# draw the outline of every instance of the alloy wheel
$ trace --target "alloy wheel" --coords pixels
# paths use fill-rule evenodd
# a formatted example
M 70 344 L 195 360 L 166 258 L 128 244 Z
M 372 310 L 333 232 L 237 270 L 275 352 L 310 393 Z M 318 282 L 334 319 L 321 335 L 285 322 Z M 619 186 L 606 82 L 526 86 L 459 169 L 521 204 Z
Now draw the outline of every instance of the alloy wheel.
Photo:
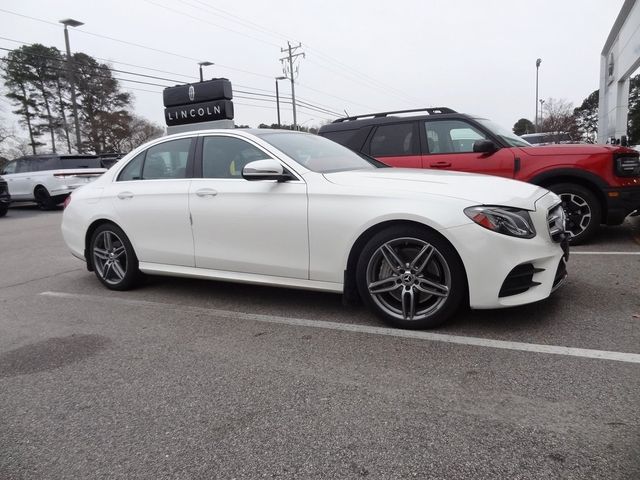
M 373 301 L 390 316 L 405 321 L 419 321 L 431 316 L 442 308 L 451 292 L 451 273 L 448 263 L 440 251 L 431 244 L 423 240 L 415 238 L 398 238 L 385 242 L 373 253 L 367 265 L 366 279 L 368 291 Z
M 123 281 L 127 272 L 128 262 L 125 245 L 117 234 L 110 230 L 106 230 L 101 232 L 95 240 L 92 251 L 95 270 L 102 279 L 107 283 L 111 285 L 116 285 Z
M 563 193 L 558 196 L 560 196 L 566 219 L 566 228 L 570 233 L 572 237 L 578 236 L 588 228 L 592 218 L 592 213 L 588 203 L 585 199 L 580 196 L 573 193 Z

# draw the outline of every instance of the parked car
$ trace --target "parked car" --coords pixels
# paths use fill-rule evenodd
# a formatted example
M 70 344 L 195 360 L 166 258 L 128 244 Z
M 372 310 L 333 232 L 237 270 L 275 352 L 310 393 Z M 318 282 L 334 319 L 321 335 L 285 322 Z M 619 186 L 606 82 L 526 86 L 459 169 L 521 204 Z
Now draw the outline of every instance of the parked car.
M 41 209 L 50 209 L 63 202 L 73 190 L 94 180 L 106 171 L 105 165 L 98 156 L 91 155 L 33 155 L 19 158 L 8 163 L 1 173 L 7 181 L 9 190 L 13 201 L 35 201 Z
M 133 151 L 96 181 L 74 192 L 66 202 L 61 231 L 72 254 L 84 261 L 108 289 L 125 290 L 135 286 L 141 272 L 344 293 L 348 301 L 358 297 L 389 323 L 408 328 L 434 327 L 447 319 L 464 303 L 474 308 L 498 308 L 525 304 L 545 299 L 564 282 L 568 250 L 564 239 L 564 217 L 558 196 L 541 187 L 506 179 L 455 172 L 381 168 L 363 156 L 320 136 L 281 130 L 215 130 L 178 134 L 155 140 Z
M 614 225 L 622 223 L 626 216 L 640 208 L 640 162 L 637 151 L 619 146 L 582 144 L 578 145 L 554 145 L 535 148 L 509 131 L 483 118 L 457 113 L 451 109 L 442 107 L 398 112 L 387 112 L 343 118 L 321 127 L 319 134 L 357 151 L 370 155 L 391 166 L 451 170 L 481 173 L 526 181 L 550 189 L 561 197 L 567 218 L 567 226 L 574 244 L 584 243 L 592 237 L 601 224 Z
M 533 146 L 539 146 L 557 144 L 565 144 L 578 143 L 574 142 L 569 134 L 565 132 L 541 132 L 537 133 L 526 134 L 520 135 L 520 138 L 524 139 Z
M 0 176 L 0 217 L 6 216 L 11 201 L 11 197 L 8 189 L 7 182 Z

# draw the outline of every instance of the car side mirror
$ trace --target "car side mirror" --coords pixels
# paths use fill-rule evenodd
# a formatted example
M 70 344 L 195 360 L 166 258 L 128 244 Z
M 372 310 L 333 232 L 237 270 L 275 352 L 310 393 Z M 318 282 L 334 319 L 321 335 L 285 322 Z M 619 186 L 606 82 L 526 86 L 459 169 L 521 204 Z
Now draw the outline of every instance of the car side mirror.
M 499 149 L 495 144 L 495 143 L 490 140 L 481 139 L 483 140 L 476 140 L 473 145 L 473 153 L 485 153 L 489 154 L 493 153 Z
M 273 159 L 267 159 L 263 160 L 257 160 L 246 164 L 242 170 L 242 177 L 247 180 L 251 181 L 266 180 L 276 180 L 280 182 L 286 181 L 292 179 L 291 175 L 285 171 L 281 163 Z

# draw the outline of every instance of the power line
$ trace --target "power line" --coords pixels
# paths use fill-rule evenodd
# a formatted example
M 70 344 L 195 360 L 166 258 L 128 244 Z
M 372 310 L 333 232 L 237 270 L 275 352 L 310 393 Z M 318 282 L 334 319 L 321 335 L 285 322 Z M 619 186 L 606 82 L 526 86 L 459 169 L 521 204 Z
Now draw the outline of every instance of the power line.
M 72 61 L 71 64 L 77 66 L 119 73 L 170 82 L 181 83 L 180 80 L 173 79 L 117 69 L 101 65 L 89 65 L 82 63 Z M 341 116 L 341 114 L 328 108 L 305 101 L 299 101 L 299 102 L 324 113 L 336 116 Z M 112 77 L 118 80 L 146 85 L 157 86 L 166 88 L 170 85 L 159 84 L 118 77 Z M 243 93 L 250 95 L 270 97 L 275 99 L 275 95 L 268 94 L 243 90 L 235 90 L 236 92 Z M 55 60 L 62 60 L 51 56 L 29 53 L 30 56 Z M 0 49 L 11 52 L 12 50 L 1 46 Z M 12 59 L 13 62 L 19 62 L 15 59 Z M 109 78 L 107 75 L 101 78 Z M 1 60 L 9 61 L 6 58 Z M 289 97 L 283 96 L 286 100 Z M 53 67 L 44 67 L 47 68 L 55 68 Z M 27 64 L 27 62 L 21 62 Z M 93 76 L 98 76 L 94 74 Z

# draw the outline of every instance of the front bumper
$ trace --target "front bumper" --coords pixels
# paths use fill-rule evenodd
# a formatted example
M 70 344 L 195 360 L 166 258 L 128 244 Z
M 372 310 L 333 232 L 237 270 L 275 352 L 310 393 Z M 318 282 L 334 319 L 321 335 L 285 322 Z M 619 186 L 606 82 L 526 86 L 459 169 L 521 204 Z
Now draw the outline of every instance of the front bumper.
M 618 188 L 606 189 L 605 194 L 607 201 L 606 223 L 609 225 L 617 225 L 623 222 L 626 217 L 633 212 L 640 209 L 640 185 L 637 186 L 623 187 Z
M 502 308 L 533 303 L 547 298 L 564 283 L 566 276 L 566 263 L 569 254 L 567 238 L 560 242 L 554 242 L 550 236 L 547 220 L 548 211 L 558 203 L 556 195 L 550 194 L 536 201 L 536 211 L 531 215 L 537 235 L 530 239 L 517 238 L 490 231 L 474 223 L 448 229 L 447 236 L 459 254 L 465 267 L 468 282 L 470 307 L 477 309 Z M 510 275 L 515 279 L 503 289 Z

